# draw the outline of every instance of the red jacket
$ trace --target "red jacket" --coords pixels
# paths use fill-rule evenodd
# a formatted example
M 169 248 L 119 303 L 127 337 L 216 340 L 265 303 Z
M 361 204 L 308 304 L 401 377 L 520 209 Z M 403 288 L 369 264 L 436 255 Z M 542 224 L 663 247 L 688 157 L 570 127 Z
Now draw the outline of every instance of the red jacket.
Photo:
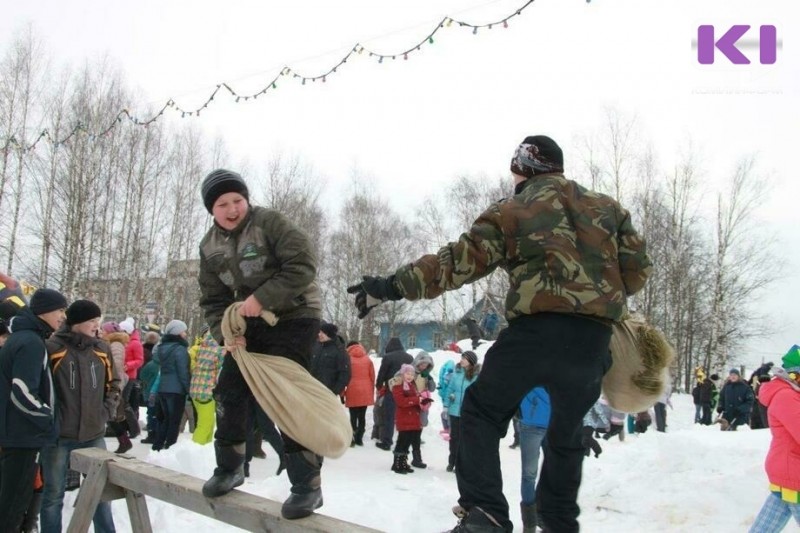
M 768 407 L 769 428 L 772 434 L 772 440 L 765 461 L 765 469 L 770 483 L 792 490 L 800 490 L 800 389 L 794 387 L 787 381 L 777 376 L 767 383 L 762 384 L 759 390 L 759 401 Z
M 144 361 L 143 348 L 140 339 L 139 329 L 135 329 L 130 335 L 130 339 L 125 348 L 125 373 L 128 375 L 129 379 L 136 379 L 139 368 L 143 365 Z
M 391 389 L 396 405 L 396 413 L 395 415 L 396 427 L 398 431 L 422 430 L 421 420 L 420 395 L 413 381 L 408 384 L 409 388 L 405 391 L 404 386 L 405 381 L 402 381 Z
M 349 408 L 354 407 L 360 407 L 374 405 L 375 375 L 375 369 L 372 361 L 368 356 L 363 346 L 358 343 L 347 348 L 347 351 L 350 357 L 351 369 L 351 378 L 344 392 L 345 402 L 345 406 Z

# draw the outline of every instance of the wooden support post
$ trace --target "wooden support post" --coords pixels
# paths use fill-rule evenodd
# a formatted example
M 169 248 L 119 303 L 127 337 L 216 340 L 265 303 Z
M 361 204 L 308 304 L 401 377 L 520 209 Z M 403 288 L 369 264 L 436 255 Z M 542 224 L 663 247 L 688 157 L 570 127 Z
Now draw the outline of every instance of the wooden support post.
M 152 533 L 152 529 L 149 516 L 146 500 L 144 494 L 126 490 L 125 495 L 133 533 Z
M 88 474 L 86 479 L 83 483 L 77 498 L 75 508 L 66 533 L 83 533 L 87 532 L 90 525 L 97 506 L 100 501 L 108 479 L 108 463 L 112 457 L 101 457 L 93 461 L 84 471 Z

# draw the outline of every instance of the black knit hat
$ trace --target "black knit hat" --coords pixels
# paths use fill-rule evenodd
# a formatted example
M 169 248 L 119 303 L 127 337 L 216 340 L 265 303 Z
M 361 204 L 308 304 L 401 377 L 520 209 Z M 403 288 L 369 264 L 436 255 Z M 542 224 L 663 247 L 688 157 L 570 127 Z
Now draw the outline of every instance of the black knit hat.
M 338 327 L 331 323 L 323 323 L 320 327 L 320 331 L 322 331 L 325 335 L 331 339 L 335 339 L 338 333 Z
M 462 358 L 464 358 L 473 366 L 477 365 L 478 359 L 478 358 L 475 352 L 469 350 L 462 353 Z
M 249 192 L 246 184 L 241 175 L 233 171 L 222 169 L 217 169 L 208 174 L 204 179 L 201 186 L 201 193 L 205 207 L 210 214 L 215 202 L 221 195 L 231 192 L 236 192 L 242 195 L 249 201 Z
M 42 288 L 35 291 L 30 300 L 29 307 L 31 311 L 34 315 L 40 315 L 60 309 L 66 309 L 68 304 L 66 298 L 59 292 L 53 289 Z
M 102 316 L 102 312 L 99 306 L 95 303 L 89 300 L 81 299 L 73 302 L 66 310 L 66 324 L 69 326 L 82 323 Z
M 511 161 L 510 170 L 515 174 L 529 178 L 537 174 L 557 172 L 563 172 L 564 167 L 562 150 L 554 140 L 544 135 L 527 136 L 518 147 Z

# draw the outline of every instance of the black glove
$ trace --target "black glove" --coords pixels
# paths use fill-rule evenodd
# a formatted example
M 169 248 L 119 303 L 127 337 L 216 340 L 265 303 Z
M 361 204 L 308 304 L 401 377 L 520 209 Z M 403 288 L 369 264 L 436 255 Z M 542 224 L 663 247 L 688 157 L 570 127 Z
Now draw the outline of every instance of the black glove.
M 387 300 L 401 300 L 402 296 L 396 288 L 394 284 L 395 275 L 386 278 L 367 276 L 363 276 L 363 282 L 346 288 L 349 294 L 355 294 L 355 304 L 359 312 L 358 317 L 360 319 L 364 318 L 370 311 L 374 307 Z
M 425 405 L 432 403 L 434 400 L 431 398 L 423 398 L 420 400 L 420 404 Z

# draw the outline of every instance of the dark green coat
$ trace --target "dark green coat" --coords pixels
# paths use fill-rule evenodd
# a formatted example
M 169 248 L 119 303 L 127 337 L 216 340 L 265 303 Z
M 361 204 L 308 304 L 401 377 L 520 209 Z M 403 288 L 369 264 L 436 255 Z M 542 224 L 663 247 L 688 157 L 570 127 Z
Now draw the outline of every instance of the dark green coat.
M 224 311 L 232 303 L 245 300 L 252 293 L 265 309 L 273 312 L 281 320 L 299 318 L 321 318 L 321 306 L 320 293 L 316 281 L 317 266 L 308 235 L 285 216 L 274 210 L 261 207 L 251 207 L 247 216 L 238 227 L 231 231 L 224 230 L 215 223 L 208 231 L 200 243 L 200 268 L 199 281 L 201 289 L 200 303 L 213 336 L 218 343 L 223 344 L 220 326 Z
M 510 284 L 506 299 L 506 316 L 508 320 L 524 315 L 546 312 L 586 315 L 619 321 L 626 313 L 626 298 L 641 289 L 652 268 L 644 240 L 633 228 L 629 213 L 610 197 L 588 190 L 560 174 L 544 174 L 535 176 L 520 184 L 514 196 L 491 205 L 458 240 L 443 247 L 435 254 L 426 255 L 396 271 L 396 286 L 405 299 L 435 298 L 447 290 L 453 290 L 484 277 L 499 267 L 508 272 Z

